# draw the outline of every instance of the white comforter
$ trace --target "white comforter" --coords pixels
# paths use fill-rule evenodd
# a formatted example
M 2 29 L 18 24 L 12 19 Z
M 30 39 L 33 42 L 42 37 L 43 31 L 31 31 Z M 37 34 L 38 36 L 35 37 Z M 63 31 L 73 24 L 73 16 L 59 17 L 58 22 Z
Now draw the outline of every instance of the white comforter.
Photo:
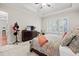
M 71 49 L 66 46 L 61 46 L 61 44 L 59 48 L 60 56 L 79 56 L 79 53 L 75 54 Z
M 25 42 L 23 43 L 18 43 L 18 45 L 14 44 L 16 45 L 12 45 L 0 46 L 0 56 L 23 56 L 27 55 L 30 49 L 30 45 L 29 42 Z

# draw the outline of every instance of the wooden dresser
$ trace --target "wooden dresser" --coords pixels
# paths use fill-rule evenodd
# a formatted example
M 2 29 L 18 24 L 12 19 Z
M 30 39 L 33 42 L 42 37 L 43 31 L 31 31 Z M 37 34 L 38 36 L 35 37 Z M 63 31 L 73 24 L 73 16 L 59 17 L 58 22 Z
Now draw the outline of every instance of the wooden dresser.
M 40 33 L 36 31 L 32 31 L 22 30 L 22 41 L 24 42 L 30 40 L 31 40 L 39 34 Z

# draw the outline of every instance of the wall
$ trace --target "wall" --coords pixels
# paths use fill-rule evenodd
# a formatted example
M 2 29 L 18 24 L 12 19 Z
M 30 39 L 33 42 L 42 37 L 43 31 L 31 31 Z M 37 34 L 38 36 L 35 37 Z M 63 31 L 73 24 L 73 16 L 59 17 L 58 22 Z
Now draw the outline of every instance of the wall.
M 37 31 L 41 31 L 41 19 L 37 16 L 35 14 L 31 13 L 25 9 L 19 6 L 19 7 L 11 5 L 12 4 L 0 4 L 0 10 L 3 11 L 7 12 L 8 14 L 8 19 L 9 28 L 8 31 L 9 29 L 8 33 L 9 37 L 8 41 L 10 45 L 11 43 L 15 42 L 15 36 L 13 34 L 12 28 L 13 24 L 17 21 L 20 27 L 20 29 L 19 38 L 18 38 L 20 42 L 21 40 L 21 30 L 26 29 L 24 28 L 28 25 L 32 25 L 35 26 Z
M 57 19 L 61 21 L 62 19 L 61 18 L 67 17 L 69 21 L 70 25 L 70 29 L 71 31 L 74 27 L 78 27 L 79 25 L 79 12 L 78 11 L 68 12 L 65 11 L 57 14 L 54 14 L 50 16 L 43 18 L 43 23 L 42 28 L 44 29 L 42 29 L 45 33 L 46 30 L 48 21 L 53 21 L 51 20 L 56 21 Z M 50 26 L 51 26 L 51 25 L 50 24 Z

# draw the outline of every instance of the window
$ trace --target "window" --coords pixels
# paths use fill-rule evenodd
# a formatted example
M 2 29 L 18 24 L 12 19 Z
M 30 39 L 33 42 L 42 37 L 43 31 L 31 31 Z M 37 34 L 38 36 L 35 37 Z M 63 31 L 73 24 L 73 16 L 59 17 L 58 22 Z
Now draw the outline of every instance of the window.
M 46 24 L 47 24 L 46 33 L 52 33 L 56 34 L 59 33 L 68 32 L 69 30 L 69 19 L 65 17 L 65 18 L 56 19 L 52 20 L 48 20 Z

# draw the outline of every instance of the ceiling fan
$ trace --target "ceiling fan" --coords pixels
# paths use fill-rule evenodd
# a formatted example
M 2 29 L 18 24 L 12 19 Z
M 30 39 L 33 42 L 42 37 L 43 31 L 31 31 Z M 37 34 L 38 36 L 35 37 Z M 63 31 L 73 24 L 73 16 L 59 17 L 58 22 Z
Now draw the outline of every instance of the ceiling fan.
M 54 4 L 52 3 L 33 3 L 40 6 L 40 9 L 43 9 L 45 7 L 53 8 L 54 6 Z

